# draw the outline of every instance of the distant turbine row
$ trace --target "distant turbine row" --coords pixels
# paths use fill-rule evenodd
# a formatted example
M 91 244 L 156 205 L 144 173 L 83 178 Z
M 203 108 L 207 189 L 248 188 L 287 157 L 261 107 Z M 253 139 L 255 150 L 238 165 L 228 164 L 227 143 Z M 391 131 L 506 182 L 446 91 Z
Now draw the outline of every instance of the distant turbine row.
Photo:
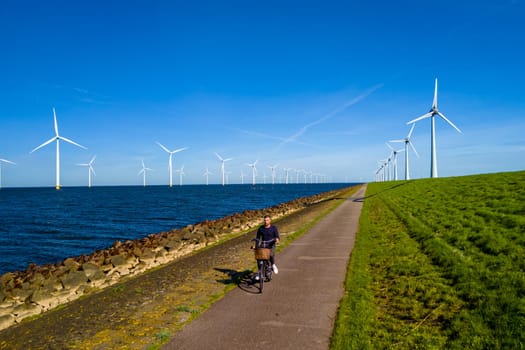
M 60 180 L 60 142 L 61 140 L 74 145 L 83 149 L 88 149 L 74 141 L 59 134 L 58 125 L 55 108 L 52 108 L 53 112 L 55 136 L 33 149 L 30 154 L 44 147 L 53 142 L 56 142 L 56 182 L 55 187 L 58 191 L 61 187 Z M 159 142 L 156 142 L 163 150 L 169 154 L 168 168 L 169 172 L 169 186 L 173 187 L 173 163 L 172 159 L 174 154 L 188 149 L 187 147 L 171 150 Z M 96 175 L 93 164 L 97 156 L 93 156 L 91 160 L 87 163 L 81 163 L 76 165 L 87 167 L 88 173 L 88 187 L 92 187 L 92 176 Z M 225 163 L 234 158 L 222 158 L 218 153 L 214 153 L 221 162 L 221 169 L 222 185 L 226 185 L 226 178 Z M 296 169 L 296 183 L 299 183 L 299 173 L 304 172 L 304 182 L 307 183 L 306 175 L 310 174 L 310 182 L 313 183 L 313 176 L 324 178 L 324 175 Z M 142 167 L 138 174 L 143 176 L 143 185 L 146 186 L 146 175 L 148 171 L 153 171 L 153 169 L 147 167 L 142 159 Z M 246 165 L 252 167 L 252 185 L 256 185 L 256 180 L 257 170 L 256 166 L 258 159 L 253 163 L 247 163 Z M 2 163 L 16 164 L 9 160 L 0 158 L 0 189 L 2 186 L 1 179 Z M 184 170 L 184 165 L 179 169 L 175 171 L 179 173 L 179 185 L 182 185 L 182 177 L 185 175 Z M 295 169 L 287 168 L 282 168 L 285 172 L 285 183 L 289 184 L 289 171 Z M 275 184 L 275 172 L 278 164 L 269 167 L 272 172 L 272 184 Z M 206 167 L 206 172 L 202 175 L 206 177 L 206 184 L 209 185 L 209 175 L 212 174 Z M 243 183 L 244 174 L 241 171 L 241 182 Z M 266 182 L 266 173 L 263 180 Z
M 404 142 L 405 146 L 404 150 L 394 150 L 387 142 L 387 146 L 391 149 L 391 153 L 387 159 L 380 161 L 380 167 L 376 172 L 376 181 L 387 181 L 391 180 L 390 175 L 390 162 L 393 162 L 394 180 L 397 180 L 397 153 L 404 151 L 405 153 L 405 180 L 410 180 L 409 170 L 408 151 L 408 145 L 411 146 L 415 154 L 419 157 L 417 152 L 410 139 L 415 126 L 415 123 L 424 119 L 429 118 L 431 119 L 431 155 L 430 178 L 438 178 L 438 172 L 436 150 L 435 123 L 435 115 L 439 116 L 460 133 L 463 132 L 441 113 L 438 108 L 438 80 L 436 77 L 435 82 L 434 98 L 430 111 L 421 116 L 414 119 L 406 123 L 408 125 L 413 124 L 406 138 L 401 140 L 392 140 L 389 142 Z

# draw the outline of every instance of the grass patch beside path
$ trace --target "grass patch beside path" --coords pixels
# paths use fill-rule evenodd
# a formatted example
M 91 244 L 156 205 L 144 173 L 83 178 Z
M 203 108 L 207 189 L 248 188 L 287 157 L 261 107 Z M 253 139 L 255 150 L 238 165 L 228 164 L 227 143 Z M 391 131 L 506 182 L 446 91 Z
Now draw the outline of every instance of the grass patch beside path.
M 190 256 L 158 268 L 99 292 L 74 301 L 57 310 L 52 310 L 38 318 L 7 329 L 0 332 L 0 349 L 157 349 L 171 338 L 179 329 L 192 320 L 231 290 L 242 275 L 254 268 L 253 251 L 249 249 L 252 238 L 256 235 L 253 231 L 203 250 Z M 336 198 L 331 198 L 275 221 L 282 235 L 282 243 L 278 249 L 282 249 L 357 190 L 356 187 L 339 191 Z
M 525 172 L 518 172 L 448 178 L 369 184 L 360 222 L 360 228 L 347 272 L 346 293 L 341 303 L 330 349 L 525 349 L 525 273 Z

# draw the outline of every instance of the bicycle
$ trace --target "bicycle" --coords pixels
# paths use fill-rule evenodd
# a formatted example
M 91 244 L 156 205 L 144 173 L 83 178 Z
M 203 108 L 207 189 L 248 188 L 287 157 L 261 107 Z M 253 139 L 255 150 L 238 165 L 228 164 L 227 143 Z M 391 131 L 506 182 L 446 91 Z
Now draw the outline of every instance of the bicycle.
M 270 261 L 271 247 L 275 240 L 273 239 L 269 241 L 264 241 L 256 239 L 252 239 L 255 241 L 254 251 L 255 259 L 257 260 L 258 270 L 255 280 L 259 282 L 259 290 L 262 294 L 264 283 L 266 282 L 270 282 L 273 276 L 273 270 Z

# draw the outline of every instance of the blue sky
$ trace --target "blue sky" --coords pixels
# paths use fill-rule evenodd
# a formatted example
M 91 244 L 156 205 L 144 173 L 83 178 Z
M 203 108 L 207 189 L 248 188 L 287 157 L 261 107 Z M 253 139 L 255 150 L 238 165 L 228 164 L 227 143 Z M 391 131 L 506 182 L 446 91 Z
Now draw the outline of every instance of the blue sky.
M 51 144 L 30 154 L 32 149 L 54 136 L 52 107 L 56 108 L 60 134 L 87 147 L 88 151 L 61 142 L 61 182 L 63 186 L 87 185 L 87 169 L 75 164 L 87 162 L 96 154 L 94 185 L 142 185 L 141 160 L 154 171 L 148 172 L 147 183 L 159 185 L 168 183 L 168 155 L 155 142 L 160 142 L 170 149 L 190 148 L 173 156 L 173 169 L 184 166 L 183 184 L 202 184 L 206 167 L 211 171 L 210 183 L 220 183 L 220 163 L 214 152 L 232 160 L 226 163 L 230 183 L 239 183 L 242 170 L 245 182 L 251 182 L 251 169 L 245 164 L 257 161 L 258 183 L 271 181 L 269 166 L 277 164 L 277 176 L 282 179 L 283 167 L 325 174 L 327 181 L 374 181 L 379 160 L 390 155 L 385 141 L 404 138 L 410 129 L 405 123 L 427 112 L 432 104 L 435 77 L 439 78 L 439 109 L 464 132 L 460 134 L 442 120 L 436 120 L 439 175 L 443 177 L 525 169 L 525 21 L 525 4 L 523 0 L 441 1 L 166 1 L 39 1 L 5 0 L 0 10 L 0 156 L 17 164 L 2 164 L 2 187 L 55 186 L 55 148 Z M 423 120 L 417 124 L 411 138 L 420 156 L 410 154 L 411 178 L 430 176 L 430 120 Z M 404 156 L 399 157 L 400 177 L 403 173 Z

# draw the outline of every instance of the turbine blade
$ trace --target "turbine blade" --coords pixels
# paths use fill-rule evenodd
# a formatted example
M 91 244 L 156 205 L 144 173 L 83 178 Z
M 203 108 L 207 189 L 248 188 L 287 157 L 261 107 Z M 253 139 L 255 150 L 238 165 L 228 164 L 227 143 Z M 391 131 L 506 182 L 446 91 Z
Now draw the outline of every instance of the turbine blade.
M 57 137 L 62 140 L 63 140 L 79 147 L 87 150 L 87 148 L 67 138 L 60 136 Z
M 58 129 L 56 114 L 55 108 L 53 107 L 54 123 L 54 127 L 57 138 L 59 136 Z
M 57 138 L 58 137 L 54 137 L 49 140 L 45 142 L 31 151 L 30 153 L 32 153 L 37 150 L 43 147 L 56 140 Z
M 410 138 L 415 127 L 415 123 L 413 123 L 411 128 L 408 134 L 407 139 L 411 139 Z
M 13 162 L 5 159 L 0 159 L 0 161 L 16 165 L 17 164 Z
M 93 168 L 91 167 L 90 166 L 90 170 L 93 174 L 94 175 L 96 176 L 96 174 Z
M 419 155 L 412 143 L 411 141 L 408 141 L 409 144 L 418 158 L 419 158 Z
M 435 89 L 433 103 L 432 107 L 433 109 L 437 109 L 437 98 L 438 92 L 437 94 L 438 88 L 438 80 L 436 77 L 435 82 Z
M 394 151 L 393 147 L 389 144 L 387 143 L 385 143 L 389 149 L 392 149 L 390 150 Z
M 220 160 L 224 162 L 224 160 L 218 153 L 214 152 L 214 153 L 218 158 Z
M 448 123 L 453 127 L 460 133 L 462 133 L 462 131 L 457 127 L 448 119 L 440 112 L 437 112 L 437 114 L 441 117 Z
M 409 125 L 407 124 L 412 124 L 419 121 L 432 116 L 432 112 L 429 112 L 425 114 L 410 121 L 405 124 Z
M 156 142 L 162 149 L 168 153 L 170 153 L 170 152 L 165 146 L 158 142 Z
M 175 150 L 169 153 L 173 153 L 172 154 L 180 152 L 184 150 L 188 149 L 188 147 L 183 147 L 185 148 L 180 148 Z
M 96 158 L 96 154 L 95 157 L 94 155 L 89 163 L 90 166 L 95 160 Z

